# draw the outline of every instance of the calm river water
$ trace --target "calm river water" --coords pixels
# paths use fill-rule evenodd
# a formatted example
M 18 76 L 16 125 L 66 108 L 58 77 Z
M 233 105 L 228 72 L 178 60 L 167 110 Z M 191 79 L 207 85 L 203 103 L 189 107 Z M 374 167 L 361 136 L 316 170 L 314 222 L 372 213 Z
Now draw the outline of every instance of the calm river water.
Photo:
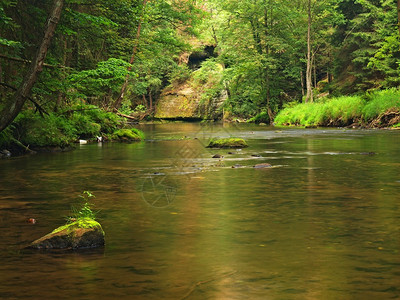
M 108 143 L 83 145 L 68 153 L 37 154 L 33 156 L 0 160 L 0 299 L 280 299 L 400 299 L 400 131 L 325 129 L 286 129 L 248 125 L 204 126 L 194 123 L 169 124 L 140 126 L 148 134 L 145 142 L 129 144 Z M 77 196 L 87 189 L 97 197 L 92 201 L 99 211 L 98 218 L 106 233 L 106 246 L 102 249 L 79 251 L 59 251 L 39 252 L 22 250 L 26 245 L 64 223 L 72 205 L 79 203 Z M 211 150 L 204 147 L 210 137 L 231 135 L 245 138 L 251 147 L 241 150 Z M 260 163 L 270 163 L 273 168 L 257 169 L 252 167 Z M 26 222 L 27 218 L 35 218 L 38 222 L 33 225 Z M 217 153 L 225 156 L 219 159 L 211 157 Z

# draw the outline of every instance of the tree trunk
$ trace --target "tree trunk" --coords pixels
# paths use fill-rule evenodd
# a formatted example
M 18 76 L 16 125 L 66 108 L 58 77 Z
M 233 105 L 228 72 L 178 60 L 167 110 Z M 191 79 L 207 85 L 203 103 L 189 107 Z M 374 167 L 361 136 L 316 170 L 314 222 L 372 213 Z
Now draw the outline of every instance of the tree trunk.
M 307 59 L 306 80 L 306 86 L 307 92 L 305 102 L 313 102 L 312 78 L 312 66 L 311 45 L 311 26 L 312 22 L 311 9 L 311 0 L 308 0 L 307 9 L 308 18 L 307 39 Z
M 269 67 L 267 66 L 266 65 L 265 72 L 266 91 L 267 111 L 268 115 L 271 123 L 272 123 L 274 117 L 270 106 L 270 78 Z M 264 31 L 266 38 L 268 38 L 270 29 L 272 29 L 272 10 L 268 16 L 268 11 L 266 7 L 264 10 Z M 268 43 L 266 43 L 265 50 L 265 54 L 267 59 L 269 59 L 270 52 L 270 48 Z M 270 7 L 271 6 L 271 2 L 269 2 Z M 270 19 L 270 23 L 269 25 L 269 21 Z
M 144 13 L 145 7 L 148 0 L 143 0 L 142 14 L 138 25 L 135 43 L 133 47 L 130 63 L 131 64 L 128 68 L 128 72 L 130 72 L 132 67 L 131 66 L 134 62 L 136 55 L 139 43 L 141 32 L 142 22 L 143 24 Z M 125 80 L 121 88 L 120 94 L 118 98 L 115 102 L 114 104 L 114 108 L 119 108 L 122 102 L 125 95 L 126 90 L 128 83 L 129 77 L 129 73 L 125 76 Z
M 316 63 L 315 54 L 313 54 L 312 57 L 313 73 L 313 79 L 314 85 L 313 85 L 316 90 L 317 86 L 317 78 Z
M 149 95 L 149 107 L 151 111 L 153 108 L 153 100 L 151 91 L 150 88 L 148 93 Z
M 300 73 L 300 77 L 302 94 L 303 98 L 305 96 L 304 85 L 303 71 L 301 69 Z
M 15 118 L 21 110 L 35 83 L 40 72 L 42 71 L 47 51 L 59 20 L 64 2 L 64 0 L 54 0 L 51 12 L 46 24 L 44 35 L 41 44 L 36 53 L 35 57 L 32 61 L 30 68 L 21 85 L 13 97 L 8 100 L 0 113 L 0 132 L 6 128 Z
M 398 20 L 398 24 L 399 36 L 400 34 L 400 0 L 397 0 L 397 12 Z

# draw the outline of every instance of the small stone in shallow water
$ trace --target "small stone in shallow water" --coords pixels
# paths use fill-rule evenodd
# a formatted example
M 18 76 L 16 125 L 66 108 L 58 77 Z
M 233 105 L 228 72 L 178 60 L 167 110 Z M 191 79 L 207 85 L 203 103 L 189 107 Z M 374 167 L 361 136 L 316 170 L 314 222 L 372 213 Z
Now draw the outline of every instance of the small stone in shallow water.
M 374 155 L 377 153 L 373 152 L 362 152 L 359 154 L 364 155 Z
M 255 157 L 263 157 L 261 155 L 257 154 L 253 154 L 250 156 Z
M 222 158 L 225 157 L 220 154 L 216 154 L 211 158 Z
M 272 166 L 271 164 L 267 163 L 261 163 L 263 164 L 258 164 L 253 167 L 258 169 L 262 168 L 271 168 Z
M 239 164 L 236 164 L 231 167 L 233 168 L 242 168 L 243 166 Z

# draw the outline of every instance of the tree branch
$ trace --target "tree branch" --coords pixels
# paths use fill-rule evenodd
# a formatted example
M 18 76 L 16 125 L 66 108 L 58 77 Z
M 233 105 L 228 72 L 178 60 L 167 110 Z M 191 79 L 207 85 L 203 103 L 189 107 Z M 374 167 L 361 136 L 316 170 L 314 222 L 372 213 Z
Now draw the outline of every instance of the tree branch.
M 3 54 L 0 54 L 0 58 L 2 58 L 8 60 L 19 62 L 27 64 L 31 64 L 32 62 L 32 61 L 20 58 L 12 57 L 7 56 Z M 45 67 L 52 68 L 70 68 L 62 65 L 53 65 L 45 63 L 43 63 L 44 68 Z
M 44 114 L 49 115 L 49 113 L 44 110 L 34 99 L 30 97 L 25 97 L 29 100 L 34 104 L 37 109 L 43 118 Z M 0 82 L 0 85 L 6 87 L 15 91 L 19 90 L 15 87 L 10 85 L 3 82 Z

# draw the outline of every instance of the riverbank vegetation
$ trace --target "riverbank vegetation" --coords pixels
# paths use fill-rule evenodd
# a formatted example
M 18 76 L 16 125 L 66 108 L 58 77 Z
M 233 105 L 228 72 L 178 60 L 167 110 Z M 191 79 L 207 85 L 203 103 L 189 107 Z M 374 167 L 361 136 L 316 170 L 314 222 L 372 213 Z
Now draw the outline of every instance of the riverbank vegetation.
M 158 106 L 160 99 L 167 94 L 171 98 L 194 99 L 199 102 L 187 119 L 202 118 L 246 119 L 258 123 L 299 124 L 309 126 L 344 126 L 352 123 L 384 124 L 390 109 L 399 109 L 396 90 L 400 85 L 400 27 L 397 1 L 304 0 L 280 1 L 246 0 L 242 1 L 224 0 L 149 1 L 93 0 L 89 5 L 81 0 L 30 1 L 26 0 L 0 0 L 0 149 L 13 142 L 21 147 L 67 146 L 78 139 L 91 139 L 97 136 L 108 138 L 126 125 L 124 119 L 138 121 L 153 118 L 156 108 L 169 107 L 168 103 Z M 192 103 L 175 104 L 175 109 L 191 107 Z M 159 116 L 168 115 L 158 111 Z
M 345 96 L 329 99 L 321 99 L 313 103 L 307 103 L 295 104 L 284 109 L 277 115 L 274 121 L 276 125 L 291 125 L 314 126 L 342 126 L 365 127 L 398 127 L 400 124 L 400 91 L 395 89 L 388 90 L 370 93 L 362 96 Z

